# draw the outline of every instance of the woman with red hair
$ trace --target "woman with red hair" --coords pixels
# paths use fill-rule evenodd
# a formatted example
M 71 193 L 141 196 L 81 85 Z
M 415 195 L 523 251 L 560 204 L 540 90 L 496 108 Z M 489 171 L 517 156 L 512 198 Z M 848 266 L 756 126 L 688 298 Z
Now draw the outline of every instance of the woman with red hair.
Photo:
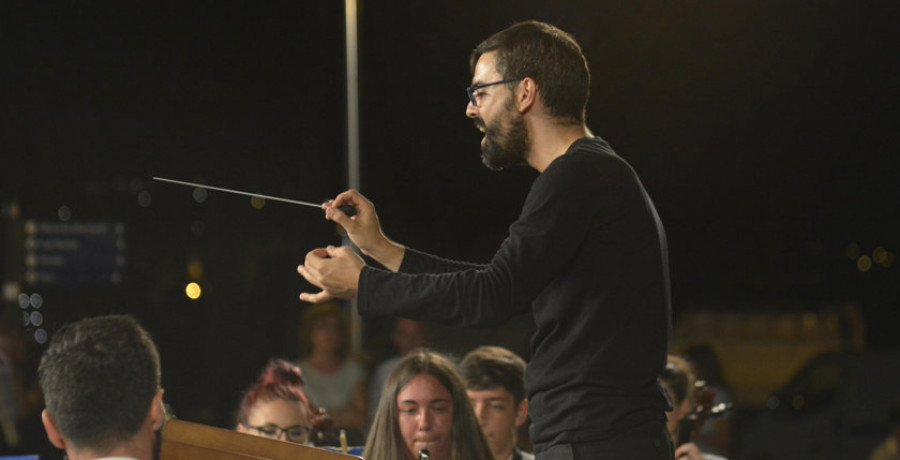
M 311 433 L 316 427 L 319 418 L 312 408 L 303 390 L 304 382 L 300 368 L 282 359 L 272 359 L 258 378 L 256 383 L 246 391 L 239 407 L 237 419 L 237 431 L 300 444 L 311 444 L 312 438 Z

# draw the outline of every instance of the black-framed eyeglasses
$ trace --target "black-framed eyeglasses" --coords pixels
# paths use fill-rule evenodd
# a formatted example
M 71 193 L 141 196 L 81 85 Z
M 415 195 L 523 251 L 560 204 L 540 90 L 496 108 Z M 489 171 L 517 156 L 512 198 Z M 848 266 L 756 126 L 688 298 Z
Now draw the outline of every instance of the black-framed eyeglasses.
M 275 425 L 257 426 L 246 424 L 242 424 L 247 428 L 255 430 L 264 436 L 280 440 L 283 434 L 286 440 L 297 443 L 308 442 L 308 434 L 313 428 L 301 425 L 295 425 L 290 427 L 284 428 Z
M 501 84 L 514 82 L 522 80 L 522 78 L 515 79 L 506 79 L 494 82 L 468 87 L 466 89 L 469 99 L 470 103 L 475 107 L 479 107 L 478 99 L 481 94 L 476 94 L 476 91 L 488 87 Z

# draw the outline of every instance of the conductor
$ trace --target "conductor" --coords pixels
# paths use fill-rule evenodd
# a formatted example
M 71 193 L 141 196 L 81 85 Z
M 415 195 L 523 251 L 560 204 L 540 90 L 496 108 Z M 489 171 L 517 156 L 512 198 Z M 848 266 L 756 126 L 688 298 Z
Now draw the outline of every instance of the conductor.
M 483 163 L 492 170 L 524 164 L 538 171 L 520 214 L 489 264 L 481 265 L 439 258 L 396 243 L 383 234 L 373 204 L 353 189 L 324 204 L 326 218 L 341 224 L 362 253 L 383 265 L 387 270 L 369 266 L 348 247 L 319 248 L 309 252 L 297 271 L 321 292 L 300 294 L 301 301 L 318 302 L 333 298 L 357 298 L 361 316 L 389 315 L 459 326 L 493 326 L 521 313 L 532 313 L 536 327 L 531 343 L 532 356 L 525 377 L 532 423 L 530 433 L 538 460 L 618 458 L 670 460 L 673 455 L 664 415 L 671 405 L 656 379 L 665 365 L 671 326 L 668 264 L 665 234 L 656 210 L 634 170 L 604 140 L 593 135 L 584 122 L 590 78 L 585 56 L 572 36 L 551 25 L 529 20 L 509 27 L 477 45 L 471 56 L 472 82 L 466 114 L 484 134 L 481 145 Z M 350 204 L 359 212 L 350 218 L 337 207 Z

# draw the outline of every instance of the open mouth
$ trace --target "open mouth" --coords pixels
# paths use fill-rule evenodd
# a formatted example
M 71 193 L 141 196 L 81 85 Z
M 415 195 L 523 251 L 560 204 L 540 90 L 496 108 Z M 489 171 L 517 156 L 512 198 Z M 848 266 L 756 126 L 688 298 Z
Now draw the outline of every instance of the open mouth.
M 481 132 L 484 133 L 486 132 L 486 129 L 484 121 L 479 118 L 479 119 L 474 120 L 475 127 Z

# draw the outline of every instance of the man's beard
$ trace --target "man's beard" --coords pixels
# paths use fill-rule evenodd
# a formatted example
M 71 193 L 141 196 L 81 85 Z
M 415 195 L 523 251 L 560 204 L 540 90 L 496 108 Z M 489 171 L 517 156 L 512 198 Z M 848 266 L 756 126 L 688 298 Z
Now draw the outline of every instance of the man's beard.
M 511 96 L 506 104 L 505 111 L 509 114 L 504 118 L 499 118 L 490 126 L 481 121 L 485 129 L 485 142 L 482 148 L 482 161 L 490 170 L 502 170 L 511 166 L 526 165 L 525 157 L 528 152 L 528 132 L 522 117 L 516 110 Z

